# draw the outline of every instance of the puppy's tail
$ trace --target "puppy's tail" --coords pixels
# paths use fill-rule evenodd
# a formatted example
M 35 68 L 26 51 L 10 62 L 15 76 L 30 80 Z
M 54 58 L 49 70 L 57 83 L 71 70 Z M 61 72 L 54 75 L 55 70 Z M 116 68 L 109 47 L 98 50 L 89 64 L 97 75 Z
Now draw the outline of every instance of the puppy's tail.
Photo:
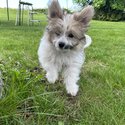
M 85 49 L 86 47 L 87 49 L 88 45 L 89 47 L 92 42 L 92 40 L 90 36 L 86 35 L 85 34 L 86 43 L 84 47 Z

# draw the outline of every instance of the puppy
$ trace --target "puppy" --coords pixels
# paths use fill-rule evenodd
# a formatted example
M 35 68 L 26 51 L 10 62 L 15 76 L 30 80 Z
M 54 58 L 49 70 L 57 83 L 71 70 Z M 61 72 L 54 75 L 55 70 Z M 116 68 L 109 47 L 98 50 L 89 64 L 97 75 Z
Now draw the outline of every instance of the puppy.
M 91 38 L 87 35 L 85 35 L 85 32 L 88 26 L 88 25 L 94 14 L 94 10 L 92 6 L 88 6 L 86 7 L 80 12 L 75 13 L 71 14 L 63 14 L 63 11 L 60 6 L 58 2 L 58 0 L 51 0 L 51 3 L 49 4 L 48 13 L 48 19 L 49 19 L 47 27 L 43 37 L 41 40 L 40 45 L 38 51 L 39 62 L 46 72 L 46 77 L 49 83 L 55 83 L 55 82 L 58 78 L 59 73 L 61 72 L 64 79 L 64 83 L 66 87 L 67 93 L 73 95 L 71 96 L 76 96 L 78 91 L 79 87 L 77 83 L 79 79 L 80 71 L 81 67 L 85 60 L 84 48 L 88 47 L 91 43 Z

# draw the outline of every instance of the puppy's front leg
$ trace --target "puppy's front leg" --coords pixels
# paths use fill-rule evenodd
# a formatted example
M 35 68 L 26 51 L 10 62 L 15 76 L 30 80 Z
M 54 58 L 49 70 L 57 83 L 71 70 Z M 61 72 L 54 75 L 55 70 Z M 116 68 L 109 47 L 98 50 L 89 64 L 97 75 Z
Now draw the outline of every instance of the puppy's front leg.
M 73 95 L 71 96 L 76 96 L 79 89 L 79 85 L 78 87 L 77 82 L 79 80 L 80 68 L 73 66 L 71 67 L 69 67 L 65 68 L 64 73 L 64 82 L 66 86 L 67 93 Z
M 46 73 L 47 71 L 46 76 L 46 77 L 49 83 L 55 83 L 55 82 L 58 78 L 58 70 L 56 66 L 51 64 L 52 65 L 48 65 L 46 69 Z

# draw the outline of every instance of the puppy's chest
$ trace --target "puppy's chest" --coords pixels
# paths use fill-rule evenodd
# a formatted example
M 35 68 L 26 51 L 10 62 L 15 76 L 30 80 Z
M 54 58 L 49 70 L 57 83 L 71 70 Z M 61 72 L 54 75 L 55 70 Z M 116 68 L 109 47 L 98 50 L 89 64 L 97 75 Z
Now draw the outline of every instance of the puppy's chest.
M 55 55 L 54 60 L 53 60 L 55 64 L 62 66 L 66 66 L 71 64 L 73 61 L 73 57 L 72 56 L 67 54 L 68 55 L 63 54 L 59 54 L 59 53 Z
M 80 53 L 54 53 L 51 55 L 51 59 L 54 64 L 58 65 L 58 67 L 64 67 L 74 64 L 82 63 L 81 64 L 83 63 L 83 53 L 82 52 Z

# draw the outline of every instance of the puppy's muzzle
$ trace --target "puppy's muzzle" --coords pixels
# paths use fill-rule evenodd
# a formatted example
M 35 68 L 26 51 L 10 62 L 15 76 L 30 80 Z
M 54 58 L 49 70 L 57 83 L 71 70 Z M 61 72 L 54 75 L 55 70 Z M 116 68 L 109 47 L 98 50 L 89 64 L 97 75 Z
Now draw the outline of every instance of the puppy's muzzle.
M 67 45 L 63 42 L 59 42 L 59 48 L 62 49 L 71 49 L 74 48 L 70 45 Z

